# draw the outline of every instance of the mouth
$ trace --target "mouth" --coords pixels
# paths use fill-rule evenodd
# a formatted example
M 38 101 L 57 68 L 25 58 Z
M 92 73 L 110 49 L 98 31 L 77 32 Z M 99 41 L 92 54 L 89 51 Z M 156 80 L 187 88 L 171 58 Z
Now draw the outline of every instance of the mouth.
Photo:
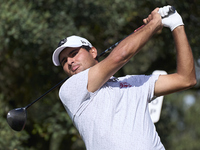
M 75 65 L 71 67 L 72 72 L 76 72 L 79 67 L 79 65 Z

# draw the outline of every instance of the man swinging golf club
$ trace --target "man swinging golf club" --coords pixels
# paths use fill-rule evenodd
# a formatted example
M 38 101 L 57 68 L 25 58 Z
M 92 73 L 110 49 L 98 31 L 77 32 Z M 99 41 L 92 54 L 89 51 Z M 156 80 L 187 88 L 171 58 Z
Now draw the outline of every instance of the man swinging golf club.
M 61 87 L 59 93 L 60 98 L 65 108 L 79 132 L 85 143 L 87 150 L 163 150 L 165 149 L 157 133 L 154 125 L 150 117 L 147 107 L 148 103 L 156 97 L 187 89 L 195 85 L 196 83 L 195 71 L 192 52 L 184 30 L 184 25 L 181 16 L 176 12 L 162 19 L 162 17 L 168 14 L 170 6 L 166 6 L 162 8 L 157 8 L 144 20 L 145 26 L 133 34 L 121 41 L 117 47 L 113 49 L 109 56 L 100 62 L 96 59 L 97 55 L 97 51 L 87 39 L 76 36 L 72 36 L 67 38 L 61 42 L 59 47 L 54 52 L 53 57 L 53 63 L 57 66 L 62 65 L 63 69 L 70 77 Z M 112 76 L 122 67 L 144 46 L 157 31 L 162 29 L 163 26 L 170 28 L 174 38 L 177 55 L 177 73 L 166 75 L 128 75 L 124 77 L 116 78 Z

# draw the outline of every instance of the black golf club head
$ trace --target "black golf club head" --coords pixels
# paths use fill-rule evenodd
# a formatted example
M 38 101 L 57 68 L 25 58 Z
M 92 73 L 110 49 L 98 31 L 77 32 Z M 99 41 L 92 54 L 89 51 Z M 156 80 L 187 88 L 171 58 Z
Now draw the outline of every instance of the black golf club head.
M 7 121 L 9 125 L 12 129 L 16 131 L 20 131 L 24 129 L 27 118 L 27 109 L 31 106 L 36 102 L 42 98 L 54 89 L 60 85 L 70 77 L 66 77 L 66 78 L 57 84 L 53 87 L 31 103 L 26 106 L 21 108 L 17 108 L 12 110 L 8 112 L 7 117 Z
M 12 110 L 8 112 L 7 117 L 7 121 L 9 125 L 12 129 L 16 131 L 20 131 L 23 130 L 24 126 L 25 127 L 26 120 L 27 118 L 27 114 L 25 106 L 24 108 L 17 108 Z

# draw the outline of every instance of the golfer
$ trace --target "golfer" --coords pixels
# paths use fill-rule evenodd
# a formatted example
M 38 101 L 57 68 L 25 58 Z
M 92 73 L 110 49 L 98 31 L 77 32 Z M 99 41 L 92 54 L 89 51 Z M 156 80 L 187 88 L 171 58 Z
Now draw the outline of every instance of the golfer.
M 163 150 L 165 149 L 157 133 L 154 125 L 150 117 L 148 109 L 148 104 L 156 97 L 187 89 L 190 88 L 196 84 L 195 70 L 194 65 L 192 52 L 184 30 L 184 25 L 181 16 L 176 12 L 163 19 L 160 17 L 169 11 L 169 6 L 164 6 L 158 14 L 159 7 L 152 11 L 147 18 L 142 21 L 146 24 L 143 28 L 132 34 L 120 42 L 118 46 L 102 61 L 98 63 L 97 56 L 97 50 L 87 39 L 77 36 L 71 36 L 61 41 L 59 46 L 54 52 L 52 57 L 54 65 L 58 66 L 61 65 L 63 69 L 70 77 L 61 87 L 59 93 L 60 98 L 66 110 L 80 134 L 86 146 L 87 150 Z M 163 26 L 170 28 L 174 39 L 177 55 L 177 72 L 172 74 L 164 75 L 129 75 L 117 78 L 113 76 L 116 72 L 126 64 L 132 57 L 136 55 L 155 33 L 163 28 Z

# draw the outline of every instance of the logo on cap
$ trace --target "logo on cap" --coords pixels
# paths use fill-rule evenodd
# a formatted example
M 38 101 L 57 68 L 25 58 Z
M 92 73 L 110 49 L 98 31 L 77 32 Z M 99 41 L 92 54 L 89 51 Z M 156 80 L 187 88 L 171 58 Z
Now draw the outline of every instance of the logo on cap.
M 58 44 L 58 48 L 59 47 L 67 42 L 67 38 L 62 39 Z
M 82 40 L 81 39 L 82 44 L 87 44 L 87 42 L 86 42 Z

